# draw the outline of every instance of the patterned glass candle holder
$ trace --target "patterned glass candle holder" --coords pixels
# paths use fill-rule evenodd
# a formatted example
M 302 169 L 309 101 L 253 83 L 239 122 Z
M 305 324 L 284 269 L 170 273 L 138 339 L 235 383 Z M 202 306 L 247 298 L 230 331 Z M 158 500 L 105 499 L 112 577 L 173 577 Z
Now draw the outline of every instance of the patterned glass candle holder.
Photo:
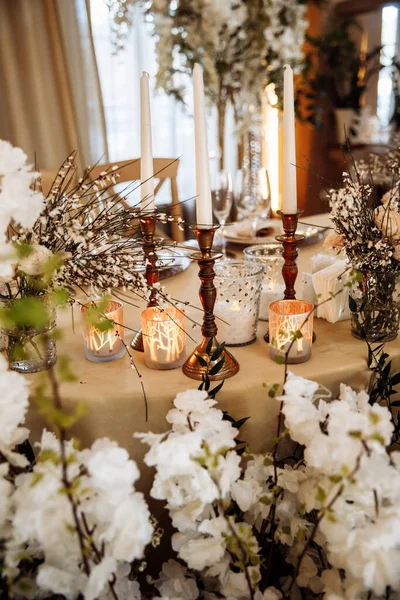
M 104 317 L 108 319 L 114 323 L 113 328 L 103 331 L 94 326 L 85 315 L 96 303 L 92 302 L 88 303 L 81 309 L 84 314 L 84 342 L 85 354 L 87 359 L 93 362 L 107 362 L 120 359 L 125 353 L 125 347 L 123 341 L 124 336 L 123 319 L 123 303 L 116 301 L 110 301 L 104 311 Z
M 256 336 L 260 302 L 260 295 L 264 272 L 264 267 L 261 263 L 246 261 L 227 261 L 219 262 L 215 266 L 215 283 L 217 294 L 214 313 L 217 318 L 218 338 L 221 342 L 225 342 L 227 346 L 242 346 L 255 342 Z
M 262 283 L 261 292 L 259 318 L 261 320 L 268 321 L 268 310 L 270 303 L 283 299 L 285 287 L 282 275 L 282 268 L 284 263 L 282 244 L 277 242 L 268 243 L 251 246 L 244 249 L 245 259 L 251 261 L 257 261 L 264 265 L 264 278 Z
M 278 356 L 283 357 L 288 350 L 288 363 L 295 364 L 306 362 L 311 357 L 313 330 L 313 315 L 312 311 L 314 307 L 311 303 L 300 300 L 282 300 L 271 303 L 269 307 L 269 326 L 270 354 L 273 359 Z M 301 332 L 301 337 L 296 333 Z
M 162 370 L 178 368 L 185 362 L 186 354 L 186 318 L 184 313 L 176 308 L 171 306 L 163 309 L 157 306 L 145 309 L 141 314 L 141 320 L 143 339 L 145 365 L 150 368 Z

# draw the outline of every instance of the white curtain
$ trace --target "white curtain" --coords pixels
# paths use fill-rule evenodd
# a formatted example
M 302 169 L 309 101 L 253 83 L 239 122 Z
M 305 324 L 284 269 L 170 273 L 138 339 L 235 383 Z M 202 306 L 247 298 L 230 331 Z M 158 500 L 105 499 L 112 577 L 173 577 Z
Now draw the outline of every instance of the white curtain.
M 46 169 L 57 169 L 71 150 L 79 150 L 78 160 L 81 168 L 103 156 L 107 158 L 107 139 L 94 50 L 90 31 L 86 0 L 0 0 L 0 137 L 24 149 L 32 162 L 35 154 L 40 167 Z

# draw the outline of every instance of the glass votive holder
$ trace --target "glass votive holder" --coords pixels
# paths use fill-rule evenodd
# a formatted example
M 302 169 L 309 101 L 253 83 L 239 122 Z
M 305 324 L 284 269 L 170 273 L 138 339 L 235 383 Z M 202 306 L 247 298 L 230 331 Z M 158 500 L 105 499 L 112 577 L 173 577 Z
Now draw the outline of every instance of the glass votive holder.
M 269 325 L 270 355 L 274 360 L 277 356 L 284 357 L 289 348 L 288 359 L 288 364 L 296 364 L 306 362 L 311 357 L 313 330 L 313 311 L 314 306 L 309 302 L 301 300 L 280 300 L 272 303 L 269 307 Z M 301 338 L 299 334 L 295 332 L 301 332 Z
M 270 304 L 275 301 L 283 299 L 285 288 L 282 275 L 282 269 L 284 262 L 282 254 L 283 250 L 282 244 L 276 241 L 268 243 L 250 246 L 244 249 L 245 260 L 256 261 L 264 265 L 264 278 L 262 282 L 260 304 L 259 319 L 268 321 L 268 309 Z
M 217 294 L 214 313 L 217 318 L 218 336 L 219 342 L 225 342 L 227 346 L 240 346 L 249 344 L 255 341 L 256 337 L 260 300 L 260 294 L 264 271 L 263 265 L 259 263 L 241 260 L 229 260 L 218 262 L 215 266 L 215 283 Z
M 101 329 L 92 324 L 87 315 L 91 308 L 96 308 L 98 302 L 90 302 L 84 305 L 81 310 L 84 315 L 84 341 L 85 355 L 87 359 L 93 362 L 107 362 L 120 359 L 125 353 L 125 347 L 123 341 L 124 337 L 123 316 L 123 303 L 112 300 L 108 304 L 100 316 L 99 321 L 108 319 L 113 322 L 113 327 Z
M 141 314 L 141 324 L 143 337 L 144 355 L 145 363 L 147 367 L 160 370 L 173 369 L 181 366 L 185 362 L 186 354 L 186 317 L 184 312 L 173 306 L 164 308 L 156 307 L 151 307 L 144 310 Z

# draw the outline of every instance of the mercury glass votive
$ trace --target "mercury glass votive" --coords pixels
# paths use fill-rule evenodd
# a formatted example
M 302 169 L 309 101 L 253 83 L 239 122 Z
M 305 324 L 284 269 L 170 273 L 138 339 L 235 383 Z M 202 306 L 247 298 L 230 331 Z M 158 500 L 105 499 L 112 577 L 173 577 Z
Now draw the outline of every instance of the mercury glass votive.
M 261 286 L 263 280 L 264 266 L 258 262 L 226 260 L 216 263 L 214 268 L 216 276 L 214 281 L 217 292 L 214 314 L 217 318 L 218 338 L 219 342 L 225 342 L 227 346 L 240 346 L 249 344 L 255 341 L 259 311 Z
M 124 336 L 123 317 L 123 303 L 116 301 L 110 301 L 104 310 L 104 317 L 113 322 L 113 328 L 103 331 L 92 324 L 85 314 L 92 307 L 96 305 L 96 301 L 85 304 L 81 309 L 84 315 L 84 345 L 86 358 L 93 362 L 107 362 L 120 359 L 125 353 L 125 347 L 123 341 Z
M 270 304 L 269 309 L 269 325 L 270 355 L 273 359 L 279 356 L 284 357 L 289 348 L 288 359 L 288 364 L 296 364 L 306 362 L 311 357 L 313 330 L 313 311 L 314 306 L 309 302 L 301 300 L 280 300 Z M 290 345 L 294 337 L 296 338 L 290 348 Z M 296 332 L 301 332 L 301 337 L 297 334 Z
M 186 354 L 186 317 L 183 311 L 171 306 L 163 308 L 157 306 L 145 309 L 141 314 L 141 324 L 143 337 L 144 355 L 145 363 L 147 367 L 160 370 L 173 369 L 181 366 L 185 362 Z
M 268 243 L 250 246 L 244 249 L 245 260 L 256 261 L 264 265 L 264 278 L 262 282 L 260 304 L 259 319 L 268 321 L 268 309 L 270 304 L 275 301 L 283 299 L 285 287 L 282 275 L 282 269 L 284 262 L 282 254 L 283 251 L 282 244 L 277 242 Z

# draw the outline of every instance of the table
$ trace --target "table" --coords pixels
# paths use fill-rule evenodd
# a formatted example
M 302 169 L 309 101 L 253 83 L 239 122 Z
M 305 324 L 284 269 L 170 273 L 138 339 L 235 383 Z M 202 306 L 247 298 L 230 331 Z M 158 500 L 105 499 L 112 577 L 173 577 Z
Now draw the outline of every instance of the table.
M 75 332 L 73 332 L 70 312 L 58 315 L 58 321 L 64 332 L 64 337 L 58 344 L 58 353 L 69 355 L 78 378 L 77 382 L 61 385 L 65 408 L 72 408 L 78 400 L 84 400 L 89 413 L 73 428 L 73 434 L 82 440 L 84 446 L 90 445 L 97 437 L 108 437 L 115 440 L 129 451 L 131 457 L 137 460 L 142 476 L 138 487 L 145 491 L 149 489 L 152 472 L 141 462 L 147 447 L 132 438 L 133 432 L 142 431 L 162 432 L 168 429 L 165 417 L 177 392 L 197 387 L 198 383 L 185 377 L 180 369 L 169 371 L 158 371 L 146 369 L 142 353 L 135 353 L 135 360 L 142 374 L 148 398 L 149 418 L 146 424 L 143 398 L 138 379 L 130 368 L 127 356 L 116 362 L 98 364 L 87 361 L 84 356 L 82 329 L 77 310 Z M 271 439 L 276 433 L 277 400 L 268 397 L 268 386 L 283 381 L 283 367 L 270 360 L 268 347 L 263 339 L 268 324 L 260 321 L 256 343 L 249 346 L 231 349 L 240 364 L 240 372 L 234 377 L 227 380 L 217 397 L 221 409 L 226 410 L 235 418 L 250 417 L 241 431 L 240 438 L 247 441 L 251 450 L 255 452 L 269 448 Z M 341 381 L 358 389 L 366 386 L 369 376 L 365 343 L 351 337 L 349 321 L 332 324 L 320 319 L 315 319 L 316 340 L 311 360 L 301 365 L 292 365 L 291 369 L 295 374 L 318 381 L 337 395 Z M 171 297 L 189 301 L 199 306 L 197 264 L 192 264 L 188 270 L 165 282 L 166 289 Z M 322 250 L 322 243 L 303 247 L 300 252 L 299 273 L 308 269 L 311 256 Z M 27 417 L 34 441 L 38 439 L 45 422 L 32 409 Z M 125 324 L 134 328 L 139 326 L 140 309 L 125 304 Z M 393 361 L 393 368 L 400 368 L 400 341 L 395 341 L 386 346 Z M 324 225 L 330 224 L 327 215 L 309 217 L 309 222 Z M 201 310 L 189 309 L 188 315 L 200 322 L 202 315 Z M 189 332 L 197 341 L 202 337 L 197 327 Z M 188 352 L 192 351 L 196 343 L 188 341 Z M 300 274 L 297 283 L 298 296 L 300 291 Z M 29 375 L 33 383 L 39 375 Z M 126 338 L 129 342 L 133 334 L 127 334 Z

